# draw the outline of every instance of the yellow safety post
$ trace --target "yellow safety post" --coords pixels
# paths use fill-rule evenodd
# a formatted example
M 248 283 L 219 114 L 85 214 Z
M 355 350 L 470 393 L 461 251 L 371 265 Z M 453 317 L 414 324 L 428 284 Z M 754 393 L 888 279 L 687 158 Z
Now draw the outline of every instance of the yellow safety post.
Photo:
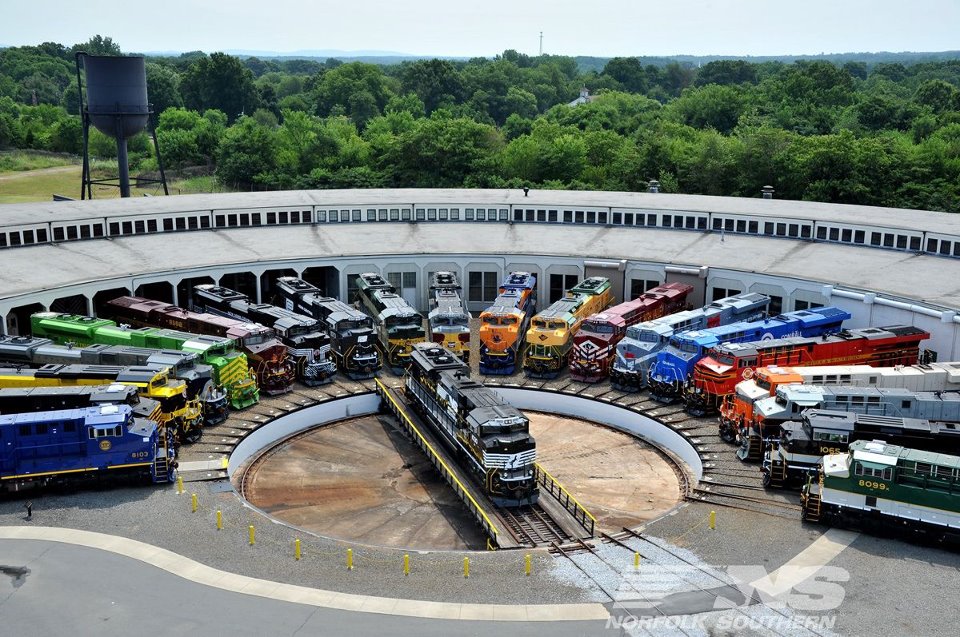
M 198 500 L 197 495 L 196 493 L 192 493 L 192 512 L 197 512 L 198 508 Z
M 349 570 L 353 570 L 353 553 L 352 549 L 348 548 L 347 551 L 347 556 L 346 560 L 347 564 L 347 569 Z
M 222 514 L 221 510 L 217 510 L 216 513 L 216 523 L 218 531 L 223 529 Z
M 404 576 L 408 576 L 410 571 L 410 563 L 409 554 L 404 554 L 403 565 Z
M 525 575 L 528 576 L 531 574 L 532 567 L 531 556 L 530 554 L 525 554 Z
M 255 529 L 253 525 L 251 525 L 247 528 L 249 528 L 249 544 L 254 546 L 255 542 Z
M 715 530 L 716 526 L 716 512 L 711 510 L 710 515 L 710 519 L 709 526 L 711 530 Z
M 295 559 L 299 561 L 301 558 L 301 541 L 298 537 L 295 540 Z
M 178 475 L 177 480 L 177 491 L 178 495 L 183 494 L 185 490 L 184 487 L 182 476 Z
M 640 564 L 640 556 L 639 552 L 635 552 L 634 555 L 634 565 L 635 569 L 638 569 Z
M 465 578 L 469 578 L 469 557 L 464 557 L 463 564 L 463 568 L 464 576 Z

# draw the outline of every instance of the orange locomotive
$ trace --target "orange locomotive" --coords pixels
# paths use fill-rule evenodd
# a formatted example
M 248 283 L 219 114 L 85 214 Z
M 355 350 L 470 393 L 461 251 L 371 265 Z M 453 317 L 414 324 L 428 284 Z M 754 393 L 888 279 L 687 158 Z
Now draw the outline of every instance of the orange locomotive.
M 574 338 L 573 352 L 570 364 L 570 374 L 573 379 L 585 382 L 598 382 L 607 376 L 616 354 L 616 346 L 624 337 L 629 326 L 687 309 L 686 298 L 694 290 L 691 285 L 680 283 L 668 283 L 651 289 L 633 300 L 622 303 L 591 316 L 584 320 Z
M 775 365 L 804 366 L 816 364 L 859 364 L 878 365 L 915 364 L 920 354 L 919 343 L 931 335 L 924 330 L 909 326 L 894 326 L 845 330 L 839 334 L 816 337 L 793 337 L 746 343 L 724 343 L 714 348 L 710 354 L 696 363 L 692 381 L 685 390 L 686 411 L 693 415 L 702 416 L 716 409 L 723 397 L 734 393 L 736 384 L 743 380 L 745 372 L 760 366 Z
M 511 272 L 500 285 L 498 296 L 491 307 L 482 312 L 479 318 L 481 324 L 479 332 L 480 346 L 479 372 L 483 374 L 502 375 L 512 374 L 515 370 L 519 355 L 523 337 L 528 327 L 530 319 L 536 312 L 536 277 L 528 272 Z

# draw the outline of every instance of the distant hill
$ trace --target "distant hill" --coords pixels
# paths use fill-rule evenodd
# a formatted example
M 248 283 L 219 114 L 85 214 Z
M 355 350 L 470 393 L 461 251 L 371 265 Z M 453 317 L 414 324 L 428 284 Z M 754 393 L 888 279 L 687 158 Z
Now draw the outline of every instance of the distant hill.
M 940 52 L 854 52 L 804 55 L 741 56 L 719 55 L 698 56 L 683 54 L 668 56 L 635 56 L 644 66 L 651 65 L 661 67 L 671 63 L 678 63 L 684 66 L 700 66 L 717 60 L 742 60 L 752 63 L 779 62 L 789 64 L 801 60 L 822 60 L 840 64 L 848 62 L 865 62 L 869 67 L 876 64 L 898 62 L 907 64 L 953 60 L 960 60 L 960 51 L 944 51 Z M 255 57 L 264 60 L 292 60 L 299 59 L 323 62 L 329 59 L 336 59 L 345 62 L 359 61 L 380 65 L 398 64 L 407 61 L 427 59 L 442 59 L 454 61 L 466 61 L 472 58 L 465 56 L 440 56 L 416 55 L 392 51 L 367 50 L 347 51 L 333 49 L 301 50 L 286 52 L 239 49 L 231 49 L 223 52 L 242 58 Z M 601 72 L 612 57 L 570 56 L 575 60 L 581 72 Z M 143 55 L 162 57 L 176 57 L 183 53 L 176 51 L 150 51 Z

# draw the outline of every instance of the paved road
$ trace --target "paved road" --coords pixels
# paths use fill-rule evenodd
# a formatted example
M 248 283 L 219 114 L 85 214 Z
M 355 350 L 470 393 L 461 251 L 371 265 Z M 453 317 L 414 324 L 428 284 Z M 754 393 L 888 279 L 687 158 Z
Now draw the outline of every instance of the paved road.
M 326 609 L 224 591 L 191 582 L 141 562 L 109 552 L 54 542 L 27 540 L 0 540 L 0 621 L 3 635 L 69 635 L 85 636 L 185 634 L 242 636 L 247 635 L 344 635 L 359 636 L 408 635 L 422 637 L 455 635 L 493 635 L 502 636 L 541 635 L 548 631 L 553 636 L 617 634 L 604 629 L 604 622 L 488 622 L 433 620 Z M 21 574 L 23 566 L 30 571 Z

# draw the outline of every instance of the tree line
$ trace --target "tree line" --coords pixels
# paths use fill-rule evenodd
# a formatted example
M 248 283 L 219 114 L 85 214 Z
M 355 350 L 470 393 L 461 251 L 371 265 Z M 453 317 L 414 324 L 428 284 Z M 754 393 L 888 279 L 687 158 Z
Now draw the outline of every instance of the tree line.
M 787 63 L 777 61 L 715 60 L 701 66 L 684 63 L 643 64 L 640 58 L 612 58 L 600 68 L 584 69 L 571 57 L 546 55 L 532 57 L 510 50 L 491 59 L 407 61 L 392 65 L 337 61 L 241 59 L 220 53 L 147 58 L 147 81 L 164 162 L 175 168 L 208 166 L 225 186 L 240 189 L 408 187 L 519 187 L 642 191 L 653 178 L 663 192 L 757 197 L 762 186 L 771 185 L 782 198 L 960 212 L 960 59 L 909 62 L 800 60 Z M 78 49 L 93 54 L 122 55 L 110 38 L 97 37 L 69 48 L 53 43 L 0 50 L 0 146 L 79 153 L 81 141 L 73 55 Z M 143 171 L 153 167 L 145 137 L 130 143 L 131 155 Z M 113 141 L 95 133 L 91 141 L 95 156 L 114 156 Z M 585 89 L 590 95 L 582 104 L 568 106 Z

